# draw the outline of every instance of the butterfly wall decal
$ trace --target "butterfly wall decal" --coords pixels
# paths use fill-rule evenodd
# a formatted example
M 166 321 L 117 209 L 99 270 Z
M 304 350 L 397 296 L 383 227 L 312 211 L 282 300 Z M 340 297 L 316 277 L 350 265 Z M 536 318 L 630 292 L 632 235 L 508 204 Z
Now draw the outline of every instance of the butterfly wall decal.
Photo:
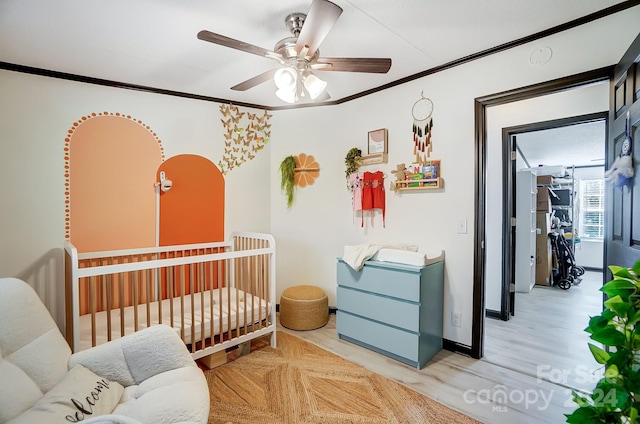
M 264 110 L 262 114 L 245 111 L 241 111 L 238 106 L 231 104 L 224 104 L 219 106 L 220 112 L 224 118 L 220 120 L 226 132 L 223 132 L 225 149 L 222 157 L 218 164 L 223 174 L 226 174 L 243 163 L 254 159 L 256 152 L 263 149 L 265 144 L 269 142 L 271 131 L 271 126 L 269 120 L 273 115 Z

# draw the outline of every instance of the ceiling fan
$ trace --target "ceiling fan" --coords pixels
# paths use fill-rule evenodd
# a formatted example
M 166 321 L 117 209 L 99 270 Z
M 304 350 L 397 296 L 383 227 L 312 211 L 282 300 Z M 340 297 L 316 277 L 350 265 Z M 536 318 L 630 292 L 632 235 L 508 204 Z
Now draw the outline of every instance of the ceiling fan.
M 309 96 L 310 100 L 321 101 L 330 98 L 325 89 L 327 83 L 316 76 L 315 71 L 329 71 L 375 73 L 386 73 L 391 67 L 391 58 L 330 58 L 320 57 L 318 48 L 329 32 L 343 11 L 341 7 L 327 0 L 313 0 L 309 11 L 306 15 L 302 13 L 292 13 L 286 17 L 285 22 L 287 27 L 293 35 L 277 42 L 273 50 L 270 50 L 205 30 L 200 31 L 197 35 L 198 39 L 243 51 L 278 61 L 281 66 L 267 71 L 231 87 L 232 90 L 245 91 L 269 80 L 273 79 L 277 87 L 276 95 L 282 100 L 288 103 L 295 103 Z

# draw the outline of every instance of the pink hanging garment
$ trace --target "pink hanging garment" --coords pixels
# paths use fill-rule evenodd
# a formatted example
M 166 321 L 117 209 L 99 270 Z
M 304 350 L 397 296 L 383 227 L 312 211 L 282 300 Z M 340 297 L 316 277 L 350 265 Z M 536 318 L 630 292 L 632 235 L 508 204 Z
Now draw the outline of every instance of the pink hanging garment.
M 362 173 L 358 172 L 354 172 L 349 176 L 348 183 L 351 188 L 353 192 L 352 203 L 352 208 L 354 212 L 354 218 L 356 211 L 362 210 L 362 191 L 363 193 L 362 182 L 363 184 L 362 177 L 363 179 Z

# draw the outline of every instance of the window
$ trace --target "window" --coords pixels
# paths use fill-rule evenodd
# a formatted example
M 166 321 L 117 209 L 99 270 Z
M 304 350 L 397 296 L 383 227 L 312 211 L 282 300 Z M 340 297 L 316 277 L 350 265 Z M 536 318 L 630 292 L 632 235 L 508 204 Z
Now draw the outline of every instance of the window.
M 602 240 L 604 236 L 604 179 L 585 179 L 580 181 L 580 227 L 579 236 L 586 239 L 593 239 Z

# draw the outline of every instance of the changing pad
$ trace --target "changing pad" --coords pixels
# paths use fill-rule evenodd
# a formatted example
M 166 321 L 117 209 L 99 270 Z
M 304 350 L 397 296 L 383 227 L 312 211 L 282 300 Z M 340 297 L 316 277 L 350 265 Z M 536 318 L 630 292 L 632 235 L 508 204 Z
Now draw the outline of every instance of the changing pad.
M 417 266 L 424 266 L 444 260 L 444 251 L 412 251 L 396 249 L 392 249 L 382 248 L 370 259 L 375 261 L 401 263 L 402 264 Z

